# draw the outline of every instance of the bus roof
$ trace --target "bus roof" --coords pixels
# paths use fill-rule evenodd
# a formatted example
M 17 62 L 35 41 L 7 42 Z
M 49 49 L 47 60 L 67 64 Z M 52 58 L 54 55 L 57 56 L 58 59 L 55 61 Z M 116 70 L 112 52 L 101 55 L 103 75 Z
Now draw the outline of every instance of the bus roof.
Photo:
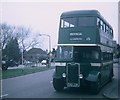
M 71 17 L 82 16 L 95 16 L 100 18 L 107 24 L 108 24 L 111 29 L 112 29 L 112 27 L 104 18 L 100 13 L 98 10 L 73 10 L 75 11 L 70 11 L 64 12 L 61 14 L 61 18 Z
M 61 16 L 62 17 L 69 17 L 71 15 L 78 15 L 76 16 L 81 15 L 96 15 L 96 14 L 100 15 L 100 13 L 96 10 L 73 10 L 75 11 L 71 11 L 63 12 Z

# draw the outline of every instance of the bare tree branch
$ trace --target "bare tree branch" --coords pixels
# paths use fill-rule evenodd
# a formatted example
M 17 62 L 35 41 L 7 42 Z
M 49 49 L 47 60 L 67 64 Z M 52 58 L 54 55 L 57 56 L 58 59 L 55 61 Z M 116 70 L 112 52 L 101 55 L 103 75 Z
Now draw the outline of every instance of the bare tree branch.
M 13 34 L 13 30 L 14 28 L 13 27 L 5 23 L 1 24 L 0 25 L 1 35 L 2 49 L 4 49 L 6 45 L 6 42 L 7 44 L 12 37 L 13 37 L 12 32 Z
M 9 41 L 11 38 L 17 38 L 18 39 L 19 47 L 22 48 L 20 49 L 24 51 L 30 48 L 32 48 L 38 45 L 40 46 L 40 42 L 38 38 L 38 36 L 31 37 L 30 34 L 35 34 L 33 33 L 32 33 L 30 28 L 27 28 L 23 26 L 16 27 L 14 26 L 6 24 L 8 23 L 3 23 L 1 24 L 0 25 L 1 35 L 2 49 L 4 49 L 6 45 Z

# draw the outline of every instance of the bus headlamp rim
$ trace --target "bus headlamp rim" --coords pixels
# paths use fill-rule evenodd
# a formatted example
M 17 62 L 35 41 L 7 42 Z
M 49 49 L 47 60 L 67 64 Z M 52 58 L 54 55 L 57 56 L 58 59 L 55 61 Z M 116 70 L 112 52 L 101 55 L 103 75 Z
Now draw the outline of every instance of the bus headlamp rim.
M 83 74 L 79 74 L 79 78 L 82 79 L 83 78 Z
M 66 73 L 63 73 L 62 76 L 64 78 L 66 78 Z

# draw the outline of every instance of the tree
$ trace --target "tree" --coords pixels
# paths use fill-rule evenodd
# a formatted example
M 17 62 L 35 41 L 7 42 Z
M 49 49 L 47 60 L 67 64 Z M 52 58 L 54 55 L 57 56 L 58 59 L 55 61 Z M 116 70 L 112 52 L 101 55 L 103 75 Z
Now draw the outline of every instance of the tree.
M 28 28 L 23 27 L 25 26 L 19 26 L 21 27 L 17 27 L 16 30 L 16 37 L 17 37 L 21 50 L 22 48 L 24 52 L 25 48 L 26 50 L 25 41 L 28 37 L 28 36 L 30 33 L 30 29 Z
M 33 35 L 35 33 L 32 33 L 30 29 L 31 28 L 27 28 L 23 26 L 18 26 L 20 27 L 9 25 L 7 23 L 4 23 L 0 24 L 1 35 L 2 49 L 2 59 L 6 58 L 5 49 L 6 48 L 7 48 L 6 46 L 8 45 L 11 40 L 11 39 L 15 39 L 16 38 L 18 42 L 20 50 L 22 51 L 22 63 L 23 61 L 25 51 L 33 47 L 38 45 L 39 43 L 40 45 L 39 39 L 36 38 L 38 37 L 32 37 L 30 36 L 31 32 Z
M 3 51 L 5 49 L 6 45 L 12 37 L 13 35 L 14 27 L 11 26 L 6 23 L 2 23 L 4 24 L 0 24 L 1 35 L 2 49 Z
M 6 61 L 4 60 L 6 60 L 6 56 L 7 56 L 5 52 L 6 45 L 8 44 L 12 37 L 13 36 L 14 28 L 13 26 L 6 24 L 8 23 L 3 23 L 1 24 L 0 24 L 1 38 L 0 37 L 1 41 L 1 45 L 2 57 L 1 58 L 2 62 L 2 66 L 4 66 Z M 4 62 L 4 63 L 3 64 L 3 62 Z M 5 67 L 5 69 L 6 69 L 6 68 Z
M 9 66 L 14 66 L 18 64 L 19 62 L 20 64 L 21 53 L 19 47 L 18 41 L 17 38 L 11 38 L 11 39 L 7 44 L 3 53 L 5 54 L 3 55 L 5 55 L 3 59 L 7 62 L 6 63 L 5 66 L 2 67 L 5 67 L 6 70 Z M 3 68 L 3 69 L 4 69 L 5 68 Z
M 22 65 L 24 63 L 24 55 L 27 50 L 34 47 L 35 45 L 39 44 L 39 42 L 37 40 L 36 37 L 33 37 L 30 39 L 30 33 L 31 33 L 31 31 L 30 28 L 25 28 L 24 26 L 17 27 L 16 36 L 18 38 L 18 41 L 19 41 L 19 45 L 22 52 Z M 28 39 L 29 39 L 29 40 Z M 29 42 L 28 42 L 29 41 Z

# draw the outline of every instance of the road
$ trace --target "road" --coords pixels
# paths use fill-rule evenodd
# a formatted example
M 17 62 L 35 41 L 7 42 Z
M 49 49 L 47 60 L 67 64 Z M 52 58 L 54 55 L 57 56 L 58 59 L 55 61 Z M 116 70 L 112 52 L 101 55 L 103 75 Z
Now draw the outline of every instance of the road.
M 2 80 L 2 98 L 104 98 L 103 94 L 105 90 L 111 87 L 111 85 L 116 84 L 117 86 L 118 82 L 118 68 L 120 69 L 116 63 L 114 66 L 114 70 L 115 76 L 113 77 L 113 81 L 104 86 L 98 95 L 95 95 L 91 94 L 84 89 L 79 90 L 77 89 L 73 89 L 69 88 L 64 90 L 64 91 L 59 93 L 54 90 L 52 83 L 52 76 L 54 69 L 45 71 L 27 75 L 21 76 L 15 78 L 11 78 Z M 117 92 L 117 89 L 116 90 Z

